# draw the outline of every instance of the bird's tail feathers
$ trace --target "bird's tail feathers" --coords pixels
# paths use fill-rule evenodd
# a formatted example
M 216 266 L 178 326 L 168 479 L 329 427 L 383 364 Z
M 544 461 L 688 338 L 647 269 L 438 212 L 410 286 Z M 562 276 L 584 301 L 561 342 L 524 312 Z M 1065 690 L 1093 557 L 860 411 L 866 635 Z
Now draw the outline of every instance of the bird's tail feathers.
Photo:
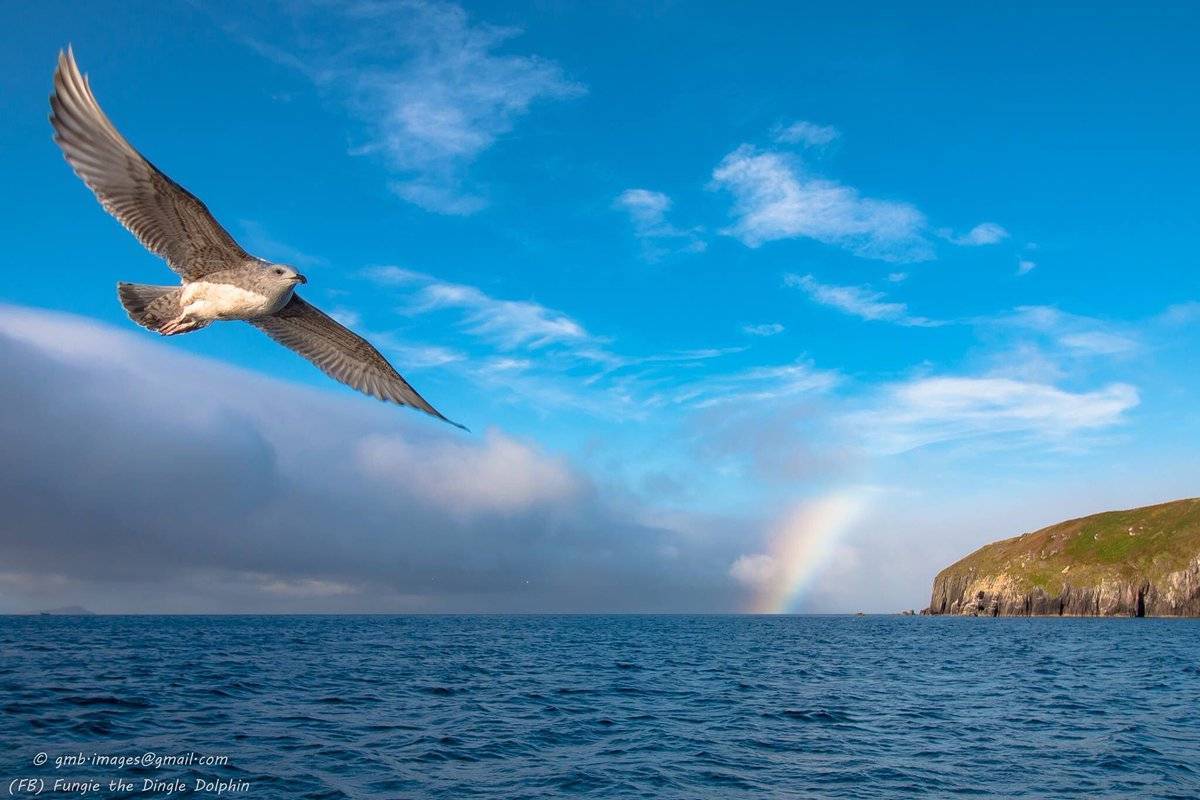
M 162 332 L 163 327 L 179 316 L 181 310 L 179 304 L 182 288 L 178 286 L 160 286 L 119 282 L 117 286 L 119 298 L 130 319 L 142 326 L 157 332 Z

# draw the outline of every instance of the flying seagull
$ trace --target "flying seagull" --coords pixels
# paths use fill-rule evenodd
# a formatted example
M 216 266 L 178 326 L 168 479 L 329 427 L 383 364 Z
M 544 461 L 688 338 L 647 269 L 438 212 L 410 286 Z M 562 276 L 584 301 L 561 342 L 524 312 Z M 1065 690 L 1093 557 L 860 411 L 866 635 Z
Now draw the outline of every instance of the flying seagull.
M 69 47 L 59 56 L 50 103 L 54 137 L 70 165 L 108 212 L 182 278 L 180 286 L 160 286 L 119 282 L 117 288 L 120 301 L 133 322 L 166 336 L 196 331 L 218 320 L 246 320 L 279 343 L 304 357 L 332 378 L 372 397 L 417 409 L 456 426 L 419 395 L 372 345 L 300 297 L 293 289 L 308 280 L 290 267 L 249 255 L 213 217 L 203 203 L 138 153 L 117 130 L 98 104 Z

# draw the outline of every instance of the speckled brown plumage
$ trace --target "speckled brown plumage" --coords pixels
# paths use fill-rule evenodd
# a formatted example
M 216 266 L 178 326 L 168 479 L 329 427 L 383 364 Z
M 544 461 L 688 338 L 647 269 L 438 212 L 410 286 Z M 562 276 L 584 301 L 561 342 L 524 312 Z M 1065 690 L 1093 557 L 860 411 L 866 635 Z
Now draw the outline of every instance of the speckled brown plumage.
M 103 113 L 69 48 L 59 56 L 50 103 L 54 137 L 70 165 L 106 209 L 148 249 L 163 258 L 182 280 L 182 287 L 160 287 L 120 282 L 117 295 L 133 321 L 166 336 L 187 333 L 219 320 L 248 321 L 275 340 L 304 357 L 334 379 L 375 398 L 413 408 L 450 422 L 418 393 L 371 344 L 296 295 L 294 286 L 307 280 L 291 268 L 252 256 L 215 220 L 203 203 L 136 151 Z

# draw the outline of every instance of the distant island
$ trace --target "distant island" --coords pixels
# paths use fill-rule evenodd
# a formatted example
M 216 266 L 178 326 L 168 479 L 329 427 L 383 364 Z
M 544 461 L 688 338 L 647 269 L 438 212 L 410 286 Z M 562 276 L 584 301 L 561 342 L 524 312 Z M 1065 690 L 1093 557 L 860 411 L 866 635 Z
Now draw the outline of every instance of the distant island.
M 34 615 L 75 616 L 93 616 L 93 612 L 81 606 L 75 605 L 67 606 L 31 612 L 30 613 Z
M 939 572 L 934 580 L 930 607 L 922 613 L 983 616 L 1200 616 L 1200 499 L 1187 499 L 1131 510 L 1113 511 L 1067 521 L 1030 533 L 989 544 Z

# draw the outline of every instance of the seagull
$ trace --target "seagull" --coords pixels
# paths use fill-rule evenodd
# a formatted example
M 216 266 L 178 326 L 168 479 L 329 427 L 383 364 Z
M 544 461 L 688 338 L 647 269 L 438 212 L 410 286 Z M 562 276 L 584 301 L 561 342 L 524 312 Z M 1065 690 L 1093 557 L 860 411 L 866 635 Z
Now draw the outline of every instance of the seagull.
M 132 321 L 163 336 L 172 336 L 200 330 L 215 321 L 242 320 L 252 325 L 314 364 L 331 378 L 378 399 L 414 408 L 456 426 L 419 395 L 373 345 L 294 293 L 296 285 L 308 283 L 306 277 L 289 266 L 249 255 L 210 213 L 203 203 L 134 150 L 102 111 L 69 46 L 65 53 L 60 51 L 50 101 L 54 139 L 77 176 L 92 190 L 102 206 L 149 250 L 159 256 L 181 277 L 181 286 L 163 286 L 118 282 L 118 298 Z

